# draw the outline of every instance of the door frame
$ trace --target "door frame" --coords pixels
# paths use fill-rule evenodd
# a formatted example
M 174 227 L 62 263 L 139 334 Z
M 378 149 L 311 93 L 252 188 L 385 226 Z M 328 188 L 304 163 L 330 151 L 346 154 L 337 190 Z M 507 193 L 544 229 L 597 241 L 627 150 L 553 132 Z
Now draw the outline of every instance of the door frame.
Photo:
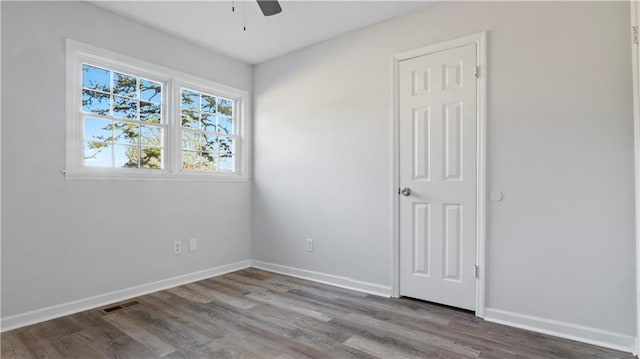
M 399 134 L 399 65 L 401 61 L 475 43 L 477 47 L 476 63 L 479 68 L 479 77 L 476 83 L 477 89 L 477 142 L 476 215 L 476 265 L 478 265 L 478 276 L 476 280 L 476 306 L 475 315 L 481 318 L 485 316 L 485 296 L 486 268 L 485 264 L 486 200 L 486 150 L 487 76 L 488 72 L 486 46 L 487 32 L 478 33 L 434 44 L 399 53 L 392 56 L 391 66 L 392 76 L 392 172 L 392 245 L 392 285 L 391 292 L 393 297 L 400 297 L 400 210 L 398 190 L 400 185 L 399 160 L 400 153 L 399 146 L 400 139 Z
M 636 325 L 637 327 L 635 349 L 634 347 L 635 354 L 640 353 L 640 45 L 637 44 L 639 33 L 638 26 L 640 26 L 640 4 L 636 1 L 630 1 L 631 25 L 631 40 L 633 89 L 634 125 L 634 172 L 635 176 L 634 180 L 635 186 L 635 231 L 636 253 Z

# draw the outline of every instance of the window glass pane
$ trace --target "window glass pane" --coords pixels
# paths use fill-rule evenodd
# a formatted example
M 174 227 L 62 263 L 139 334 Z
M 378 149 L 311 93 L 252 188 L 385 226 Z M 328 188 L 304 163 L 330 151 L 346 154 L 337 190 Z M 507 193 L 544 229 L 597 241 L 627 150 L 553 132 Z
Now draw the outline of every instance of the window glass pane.
M 141 136 L 141 145 L 145 146 L 162 147 L 162 128 L 153 126 L 141 126 L 140 130 Z
M 217 170 L 217 154 L 208 152 L 203 152 L 200 157 L 200 169 L 202 170 L 209 171 L 213 171 Z
M 200 168 L 199 163 L 199 153 L 194 151 L 183 151 L 183 169 L 191 170 L 198 169 Z
M 202 140 L 202 151 L 217 153 L 218 151 L 218 145 L 217 136 L 213 135 L 204 134 Z
M 184 131 L 183 134 L 183 146 L 182 144 L 183 149 L 188 150 L 199 150 L 200 148 L 200 140 L 201 142 L 200 136 L 202 136 L 198 133 L 193 132 L 189 131 Z
M 83 88 L 98 90 L 106 92 L 110 92 L 110 71 L 85 64 L 83 64 Z
M 125 96 L 133 98 L 137 98 L 137 78 L 132 76 L 131 76 L 115 72 L 113 74 L 113 93 L 120 96 Z
M 114 142 L 124 144 L 138 144 L 139 140 L 140 130 L 137 124 L 118 122 L 114 122 Z
M 232 118 L 226 116 L 220 115 L 218 117 L 218 132 L 228 134 L 233 134 L 234 132 L 233 123 Z
M 216 116 L 212 114 L 204 113 L 202 113 L 200 119 L 201 129 L 205 131 L 216 131 Z
M 137 119 L 137 101 L 133 99 L 126 98 L 124 97 L 114 96 L 114 100 L 113 115 L 115 117 L 131 119 Z
M 139 159 L 139 147 L 135 146 L 119 145 L 114 145 L 114 167 L 136 168 L 138 167 Z
M 233 101 L 220 98 L 217 98 L 217 104 L 218 112 L 227 116 L 232 116 L 233 108 Z
M 112 144 L 99 141 L 90 141 L 85 143 L 84 150 L 84 165 L 91 167 L 112 167 Z
M 223 136 L 219 136 L 218 139 L 219 148 L 219 152 L 221 157 L 227 156 L 231 156 L 234 152 L 233 139 L 229 137 Z
M 212 96 L 202 94 L 201 97 L 201 102 L 202 100 L 201 107 L 201 111 L 205 112 L 214 113 L 216 112 L 216 98 Z
M 220 156 L 218 159 L 218 171 L 223 172 L 233 172 L 234 170 L 234 156 Z
M 157 104 L 161 103 L 162 95 L 161 96 L 162 90 L 162 86 L 160 83 L 144 79 L 140 79 L 140 99 L 144 101 L 152 102 Z
M 155 147 L 151 148 L 147 148 L 143 147 L 140 154 L 140 168 L 158 169 L 162 169 L 162 149 Z
M 82 99 L 83 111 L 89 113 L 93 113 L 101 115 L 109 115 L 110 105 L 110 95 L 97 92 L 89 90 L 83 90 L 83 95 Z
M 198 111 L 200 110 L 200 104 L 199 93 L 192 91 L 184 89 L 182 89 L 181 94 L 182 101 L 181 99 L 181 101 L 183 110 L 184 109 L 190 109 Z
M 199 114 L 198 112 L 183 110 L 185 111 L 182 111 L 181 121 L 182 127 L 189 128 L 198 129 L 199 127 Z
M 157 104 L 146 102 L 140 101 L 140 121 L 146 121 L 152 123 L 160 123 L 161 107 Z
M 84 141 L 102 142 L 107 143 L 112 141 L 112 137 L 113 133 L 112 129 L 113 127 L 113 122 L 109 120 L 98 119 L 96 118 L 84 117 Z

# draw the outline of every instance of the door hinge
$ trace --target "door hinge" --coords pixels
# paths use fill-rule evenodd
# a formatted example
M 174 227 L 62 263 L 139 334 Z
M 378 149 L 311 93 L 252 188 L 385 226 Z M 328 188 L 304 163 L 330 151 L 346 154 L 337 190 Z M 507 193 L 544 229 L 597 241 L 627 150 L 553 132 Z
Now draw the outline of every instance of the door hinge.
M 638 26 L 632 26 L 632 40 L 633 44 L 638 45 L 639 41 L 638 36 Z
M 478 265 L 474 265 L 474 276 L 476 279 L 479 278 L 479 269 Z
M 479 77 L 479 66 L 475 66 L 474 71 L 474 76 L 477 80 Z

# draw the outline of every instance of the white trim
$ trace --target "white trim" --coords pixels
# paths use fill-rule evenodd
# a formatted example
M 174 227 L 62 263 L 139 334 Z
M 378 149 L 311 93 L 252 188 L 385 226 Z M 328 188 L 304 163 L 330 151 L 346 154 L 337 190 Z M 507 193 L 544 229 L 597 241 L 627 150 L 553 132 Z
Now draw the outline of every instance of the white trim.
M 399 71 L 399 59 L 392 56 L 391 67 L 392 84 L 391 111 L 391 124 L 392 128 L 391 133 L 392 137 L 390 141 L 392 145 L 391 151 L 392 183 L 391 193 L 392 213 L 392 221 L 391 225 L 392 233 L 391 249 L 392 257 L 392 295 L 396 298 L 400 298 L 400 225 L 400 207 L 398 191 L 400 189 L 399 148 L 399 81 L 398 77 Z
M 630 7 L 632 28 L 630 29 L 632 41 L 631 46 L 632 52 L 633 94 L 634 118 L 634 127 L 635 181 L 635 209 L 636 263 L 636 341 L 634 351 L 636 355 L 640 354 L 640 46 L 633 43 L 633 26 L 640 26 L 640 11 L 638 1 L 631 1 Z
M 477 57 L 478 56 L 479 75 L 478 88 L 478 119 L 477 138 L 478 142 L 477 159 L 478 163 L 477 174 L 478 179 L 477 198 L 477 237 L 476 260 L 479 270 L 479 278 L 477 282 L 476 293 L 476 316 L 484 318 L 485 314 L 486 298 L 486 224 L 487 172 L 486 168 L 487 164 L 487 94 L 488 73 L 487 50 L 487 32 L 482 32 L 479 37 Z
M 2 256 L 1 253 L 2 252 L 1 247 L 2 247 L 1 242 L 2 244 L 1 235 L 2 232 L 1 227 L 2 218 L 1 211 L 2 213 L 1 206 L 2 201 L 1 198 L 1 179 L 2 177 L 1 172 L 2 172 L 1 168 L 2 166 L 0 164 L 0 268 L 2 268 L 1 261 Z M 2 50 L 0 45 L 0 84 L 2 83 L 1 78 L 1 70 L 2 68 L 1 63 L 2 53 L 1 55 Z M 1 105 L 2 101 L 0 100 L 0 128 L 1 130 L 2 116 Z M 0 308 L 3 308 L 2 307 L 2 303 L 1 294 L 0 296 Z M 2 19 L 1 13 L 1 9 L 2 7 L 0 4 L 0 19 Z M 1 91 L 1 87 L 3 86 L 0 86 L 0 99 L 3 99 L 2 98 Z M 1 33 L 1 25 L 0 28 L 0 39 L 2 38 Z M 0 129 L 0 140 L 1 138 L 1 131 Z M 0 160 L 2 157 L 0 152 L 0 154 Z M 0 150 L 1 148 L 1 143 L 0 145 Z M 0 310 L 1 313 L 1 309 Z
M 613 349 L 628 352 L 633 352 L 636 339 L 629 335 L 583 326 L 532 316 L 515 313 L 492 308 L 485 308 L 485 320 L 496 323 L 559 337 L 585 343 Z
M 209 278 L 250 267 L 252 261 L 248 260 L 237 262 L 190 273 L 132 287 L 77 300 L 31 311 L 15 315 L 0 319 L 0 327 L 2 332 L 60 317 L 118 302 L 151 293 Z
M 351 278 L 303 269 L 276 264 L 253 259 L 251 267 L 259 269 L 303 279 L 347 289 L 389 298 L 391 295 L 391 289 L 390 287 L 368 282 L 357 280 Z
M 100 176 L 93 170 L 85 170 L 79 169 L 72 171 L 62 170 L 66 180 L 87 180 L 104 181 L 117 180 L 140 181 L 180 181 L 203 182 L 249 182 L 249 176 L 240 176 L 216 173 L 217 174 L 202 174 L 194 171 L 194 174 L 188 173 L 182 173 L 178 175 L 165 172 L 149 172 L 153 170 L 137 172 L 127 171 L 127 169 L 120 169 L 100 168 Z
M 486 31 L 474 34 L 396 54 L 392 58 L 392 137 L 392 168 L 393 172 L 392 185 L 392 207 L 393 211 L 392 220 L 392 295 L 397 298 L 400 294 L 400 256 L 399 245 L 400 241 L 399 222 L 399 198 L 397 192 L 400 183 L 399 172 L 399 104 L 398 72 L 400 61 L 470 44 L 476 44 L 477 48 L 476 64 L 479 68 L 479 78 L 477 82 L 477 156 L 476 241 L 476 264 L 480 267 L 476 284 L 476 304 L 475 315 L 481 318 L 485 317 L 485 309 L 486 257 L 485 253 L 486 239 L 486 124 L 487 112 L 486 99 L 488 71 L 486 49 Z
M 124 55 L 67 38 L 66 42 L 66 131 L 65 164 L 66 168 L 62 170 L 68 180 L 176 180 L 230 182 L 247 182 L 250 176 L 251 162 L 251 116 L 249 108 L 251 99 L 249 91 L 236 88 Z M 156 170 L 112 168 L 92 168 L 82 167 L 82 159 L 78 157 L 82 152 L 81 105 L 81 74 L 80 65 L 84 62 L 160 82 L 164 86 L 162 97 L 162 109 L 165 118 L 164 169 Z M 179 101 L 175 98 L 181 94 L 175 89 L 184 86 L 232 100 L 235 104 L 236 134 L 236 172 L 232 173 L 182 171 L 180 156 L 180 142 L 175 136 L 181 136 Z

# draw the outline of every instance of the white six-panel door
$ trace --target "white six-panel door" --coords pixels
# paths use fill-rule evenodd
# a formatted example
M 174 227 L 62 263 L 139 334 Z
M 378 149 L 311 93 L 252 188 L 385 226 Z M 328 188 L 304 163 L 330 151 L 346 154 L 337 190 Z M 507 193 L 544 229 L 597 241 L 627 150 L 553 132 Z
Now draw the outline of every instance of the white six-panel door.
M 400 295 L 412 297 L 472 310 L 475 309 L 476 210 L 477 92 L 475 72 L 476 64 L 476 43 L 400 61 L 399 66 L 399 153 L 400 187 L 405 189 L 400 196 Z

